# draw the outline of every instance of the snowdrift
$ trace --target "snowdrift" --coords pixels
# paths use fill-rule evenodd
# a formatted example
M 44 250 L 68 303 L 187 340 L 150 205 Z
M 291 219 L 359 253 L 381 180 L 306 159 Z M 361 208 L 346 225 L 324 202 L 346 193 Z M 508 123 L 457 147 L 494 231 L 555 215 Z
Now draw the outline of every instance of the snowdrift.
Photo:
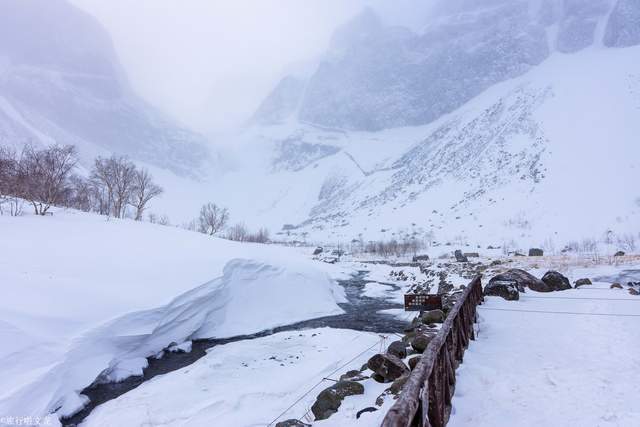
M 171 227 L 113 219 L 71 211 L 55 211 L 53 217 L 26 216 L 15 218 L 0 215 L 0 283 L 3 287 L 3 297 L 0 301 L 0 373 L 3 385 L 0 391 L 0 413 L 43 416 L 55 410 L 60 416 L 74 413 L 86 402 L 77 393 L 102 373 L 109 379 L 119 379 L 141 372 L 148 356 L 153 355 L 174 342 L 179 344 L 194 338 L 219 337 L 253 333 L 287 323 L 342 312 L 337 303 L 345 300 L 342 289 L 295 250 L 269 245 L 239 244 Z
M 158 309 L 162 314 L 152 333 L 144 338 L 133 350 L 122 356 L 118 357 L 106 373 L 108 379 L 112 381 L 121 380 L 131 375 L 141 375 L 146 363 L 144 358 L 156 354 L 171 343 L 180 344 L 189 339 L 230 337 L 258 332 L 275 327 L 322 316 L 344 313 L 335 303 L 346 302 L 343 289 L 332 283 L 325 273 L 288 266 L 284 267 L 253 260 L 236 259 L 229 262 L 224 269 L 223 276 L 181 295 L 165 307 Z M 146 314 L 155 317 L 157 312 Z

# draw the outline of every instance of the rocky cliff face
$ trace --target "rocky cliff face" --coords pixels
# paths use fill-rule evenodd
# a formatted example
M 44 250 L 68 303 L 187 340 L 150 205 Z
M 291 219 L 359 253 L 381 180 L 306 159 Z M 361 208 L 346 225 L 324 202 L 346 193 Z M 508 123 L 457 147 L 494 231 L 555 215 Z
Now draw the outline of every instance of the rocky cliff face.
M 184 129 L 137 97 L 131 90 L 119 63 L 108 34 L 95 19 L 74 7 L 64 0 L 5 0 L 0 3 L 0 141 L 11 144 L 60 142 L 79 144 L 82 154 L 89 155 L 104 152 L 118 152 L 166 168 L 183 175 L 197 174 L 208 154 L 204 138 Z
M 640 52 L 639 24 L 640 1 L 628 0 L 442 0 L 425 22 L 421 32 L 387 25 L 370 9 L 336 32 L 330 47 L 317 69 L 304 83 L 281 84 L 260 108 L 260 125 L 251 129 L 249 138 L 266 151 L 268 178 L 261 178 L 259 194 L 263 199 L 259 223 L 290 223 L 286 235 L 348 240 L 357 236 L 387 237 L 427 230 L 454 240 L 461 236 L 526 236 L 557 235 L 568 230 L 586 234 L 616 226 L 626 227 L 640 215 L 637 196 L 626 191 L 611 191 L 611 178 L 622 172 L 629 178 L 640 165 L 628 155 L 636 151 L 635 134 L 640 76 L 635 71 Z M 596 214 L 593 200 L 618 206 L 615 216 L 607 208 Z M 579 221 L 572 213 L 580 205 L 591 206 Z
M 278 109 L 277 104 L 283 99 L 289 99 L 288 106 L 298 105 L 297 115 L 300 121 L 320 126 L 348 130 L 376 131 L 395 127 L 427 124 L 459 107 L 492 85 L 523 74 L 549 57 L 552 52 L 574 53 L 601 42 L 610 47 L 624 47 L 640 43 L 640 3 L 634 0 L 474 0 L 441 1 L 425 24 L 424 30 L 418 33 L 399 27 L 387 27 L 372 9 L 368 9 L 335 33 L 328 53 L 308 81 L 306 90 L 292 91 L 289 84 L 277 87 L 261 109 L 266 112 Z M 258 114 L 266 122 L 274 122 L 268 113 Z M 603 40 L 598 26 L 606 27 Z
M 605 45 L 611 47 L 625 47 L 634 46 L 640 44 L 640 3 L 636 0 L 618 0 L 610 16 L 607 26 L 604 41 Z

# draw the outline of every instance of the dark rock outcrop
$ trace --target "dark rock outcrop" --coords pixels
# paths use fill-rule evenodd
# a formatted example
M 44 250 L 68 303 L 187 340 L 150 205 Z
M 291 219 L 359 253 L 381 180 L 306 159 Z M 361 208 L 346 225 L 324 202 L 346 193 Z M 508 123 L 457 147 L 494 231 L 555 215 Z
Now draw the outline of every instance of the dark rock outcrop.
M 583 279 L 578 279 L 575 283 L 575 288 L 577 288 L 581 286 L 590 285 L 592 285 L 592 281 L 590 279 L 586 278 L 581 278 Z
M 425 254 L 421 255 L 417 255 L 413 257 L 412 261 L 414 262 L 429 261 L 429 256 Z
M 296 419 L 290 419 L 280 422 L 279 422 L 274 426 L 279 427 L 311 427 L 311 425 Z
M 415 336 L 411 342 L 411 346 L 415 351 L 419 353 L 423 353 L 432 339 L 433 339 L 434 335 L 420 334 Z
M 315 417 L 315 421 L 327 419 L 336 412 L 341 405 L 343 399 L 348 396 L 364 394 L 364 386 L 358 382 L 352 381 L 340 381 L 335 384 L 322 391 L 318 396 L 315 403 L 312 406 L 311 410 Z
M 323 253 L 323 249 L 322 247 L 318 247 L 314 250 L 313 255 L 315 256 L 320 254 Z
M 565 290 L 572 289 L 569 279 L 560 273 L 556 271 L 548 271 L 541 280 L 549 286 L 554 291 L 560 291 Z
M 623 289 L 622 285 L 619 283 L 614 283 L 610 285 L 610 289 Z
M 518 287 L 516 282 L 512 280 L 492 280 L 484 287 L 484 296 L 498 296 L 503 298 L 507 300 L 519 300 L 519 292 Z
M 526 288 L 540 292 L 550 292 L 552 290 L 546 283 L 527 272 L 520 269 L 511 269 L 504 273 L 493 277 L 489 282 L 488 287 L 491 283 L 496 281 L 505 282 L 514 282 L 514 283 L 519 292 L 524 292 Z
M 406 343 L 402 341 L 395 341 L 391 343 L 387 349 L 387 353 L 395 356 L 401 359 L 404 359 L 407 355 L 407 343 Z
M 457 262 L 468 262 L 468 258 L 463 254 L 461 250 L 456 250 L 454 253 L 455 258 Z
M 357 370 L 351 370 L 340 376 L 339 380 L 342 381 L 363 381 L 369 378 L 368 376 L 364 375 L 361 371 Z
M 614 255 L 614 257 L 619 257 L 624 256 L 626 255 L 624 251 L 617 251 Z
M 410 371 L 408 368 L 400 358 L 390 354 L 377 354 L 368 360 L 367 366 L 375 373 L 374 379 L 383 382 L 391 382 L 395 380 Z
M 436 309 L 437 310 L 432 310 L 424 312 L 421 316 L 421 320 L 423 324 L 443 323 L 445 318 L 444 312 L 442 310 Z

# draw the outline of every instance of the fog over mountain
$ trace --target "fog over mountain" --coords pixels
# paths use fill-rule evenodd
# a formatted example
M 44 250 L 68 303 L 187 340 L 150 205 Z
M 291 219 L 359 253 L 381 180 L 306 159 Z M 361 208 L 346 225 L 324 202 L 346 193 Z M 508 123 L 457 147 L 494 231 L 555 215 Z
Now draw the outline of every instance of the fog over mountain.
M 326 6 L 336 16 L 314 29 L 316 40 L 309 48 L 306 65 L 290 64 L 295 71 L 277 79 L 276 64 L 303 59 L 306 45 L 287 44 L 287 55 L 268 61 L 269 51 L 254 52 L 258 32 L 234 39 L 230 29 L 229 48 L 222 48 L 218 38 L 210 43 L 219 50 L 201 49 L 208 39 L 194 41 L 195 54 L 228 59 L 239 74 L 229 79 L 219 72 L 166 58 L 172 69 L 167 75 L 146 70 L 151 82 L 167 81 L 169 92 L 214 80 L 227 88 L 214 109 L 238 117 L 232 94 L 252 93 L 257 108 L 242 121 L 240 129 L 209 141 L 161 112 L 168 104 L 148 105 L 127 75 L 146 71 L 130 65 L 126 70 L 118 58 L 141 50 L 115 49 L 110 35 L 96 18 L 63 0 L 8 0 L 2 3 L 0 50 L 0 138 L 13 144 L 58 142 L 76 144 L 85 160 L 102 153 L 121 153 L 156 167 L 167 191 L 158 208 L 180 221 L 190 220 L 201 204 L 212 199 L 230 208 L 236 218 L 256 227 L 287 228 L 286 238 L 352 239 L 356 236 L 376 237 L 409 229 L 414 233 L 440 232 L 453 237 L 526 236 L 533 240 L 569 230 L 576 235 L 592 230 L 630 227 L 638 221 L 639 195 L 615 184 L 637 179 L 637 142 L 638 76 L 633 65 L 638 63 L 640 4 L 633 0 L 464 0 L 432 2 L 410 14 L 412 1 L 402 1 L 396 8 L 382 2 L 366 2 L 347 8 L 331 3 Z M 594 193 L 601 201 L 577 221 L 568 213 L 572 206 L 590 204 Z M 198 78 L 173 86 L 168 76 L 181 66 Z M 223 11 L 217 3 L 209 9 L 196 2 L 189 11 Z M 268 39 L 291 34 L 271 28 Z M 232 62 L 241 40 L 248 46 Z M 185 15 L 179 13 L 175 28 L 183 28 Z M 225 119 L 225 114 L 210 115 L 212 124 Z M 271 92 L 255 88 L 271 81 Z M 204 98 L 211 95 L 206 84 L 200 84 Z M 241 9 L 228 9 L 229 17 Z M 199 182 L 183 178 L 197 175 Z
M 0 140 L 6 143 L 18 145 L 30 142 L 37 144 L 61 143 L 77 145 L 83 157 L 90 158 L 97 154 L 113 152 L 127 154 L 136 159 L 168 169 L 182 175 L 199 175 L 209 155 L 203 137 L 183 127 L 138 97 L 133 91 L 115 52 L 109 35 L 97 20 L 64 0 L 5 0 L 0 3 Z
M 449 239 L 512 235 L 535 240 L 550 236 L 638 226 L 639 195 L 614 185 L 614 180 L 638 180 L 638 163 L 627 156 L 638 149 L 633 137 L 638 105 L 638 76 L 632 64 L 638 63 L 640 3 L 625 0 L 565 1 L 438 1 L 419 29 L 387 24 L 369 7 L 336 31 L 316 70 L 308 76 L 286 76 L 263 101 L 244 137 L 249 147 L 262 144 L 261 158 L 274 178 L 258 185 L 263 200 L 266 186 L 281 188 L 273 198 L 263 202 L 262 217 L 287 218 L 296 228 L 287 227 L 287 234 L 326 236 L 342 239 L 390 235 L 389 230 L 445 233 Z M 579 221 L 569 212 L 577 205 L 591 206 Z M 592 206 L 595 193 L 607 205 Z
M 440 2 L 420 33 L 401 27 L 385 25 L 372 9 L 368 9 L 335 33 L 329 49 L 317 70 L 306 83 L 306 90 L 291 93 L 291 82 L 275 89 L 284 93 L 271 95 L 262 108 L 268 111 L 276 108 L 270 102 L 276 103 L 288 98 L 289 113 L 296 112 L 300 121 L 339 129 L 372 131 L 399 126 L 412 126 L 426 124 L 460 106 L 495 83 L 521 75 L 548 58 L 552 52 L 573 53 L 594 45 L 598 21 L 610 12 L 613 3 L 609 0 L 533 1 L 502 1 Z M 626 0 L 617 3 L 606 25 L 604 40 L 596 41 L 612 48 L 638 44 L 637 3 Z M 290 99 L 297 95 L 298 104 Z

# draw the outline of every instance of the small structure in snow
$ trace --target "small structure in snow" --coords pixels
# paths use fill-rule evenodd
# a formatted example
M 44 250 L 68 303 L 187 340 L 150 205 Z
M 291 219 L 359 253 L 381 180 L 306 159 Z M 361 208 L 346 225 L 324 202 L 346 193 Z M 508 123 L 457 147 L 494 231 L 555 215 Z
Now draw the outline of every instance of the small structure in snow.
M 529 251 L 528 255 L 531 257 L 539 257 L 544 256 L 544 252 L 542 249 L 536 248 L 530 248 Z

